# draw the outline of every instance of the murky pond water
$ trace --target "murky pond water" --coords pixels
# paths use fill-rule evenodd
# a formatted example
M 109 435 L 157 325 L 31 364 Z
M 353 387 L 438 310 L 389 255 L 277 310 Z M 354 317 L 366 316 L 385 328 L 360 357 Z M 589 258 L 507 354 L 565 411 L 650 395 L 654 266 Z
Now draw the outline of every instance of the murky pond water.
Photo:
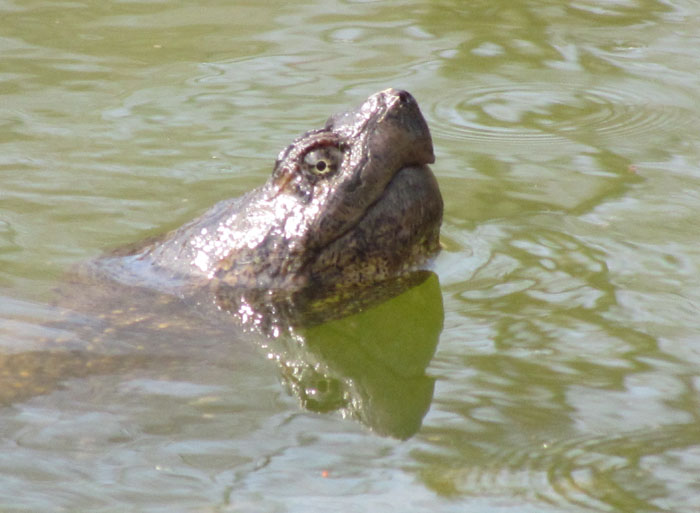
M 0 508 L 4 511 L 534 511 L 700 511 L 700 178 L 700 6 L 691 0 L 422 2 L 159 2 L 28 2 L 0 1 Z M 297 135 L 320 124 L 329 115 L 389 86 L 406 88 L 416 96 L 431 127 L 437 152 L 436 171 L 446 203 L 442 251 L 427 282 L 366 314 L 275 339 L 227 329 L 185 312 L 171 318 L 139 305 L 144 320 L 116 327 L 97 316 L 52 307 L 67 269 L 105 250 L 180 225 L 218 200 L 237 195 L 265 181 L 277 152 Z

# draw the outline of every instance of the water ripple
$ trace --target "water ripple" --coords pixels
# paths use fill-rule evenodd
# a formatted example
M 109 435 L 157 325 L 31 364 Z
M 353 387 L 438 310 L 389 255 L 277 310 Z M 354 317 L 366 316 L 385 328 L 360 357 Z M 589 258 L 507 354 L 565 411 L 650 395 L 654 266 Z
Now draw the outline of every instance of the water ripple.
M 643 134 L 650 134 L 692 123 L 692 101 L 678 91 L 666 91 L 653 88 L 647 83 L 642 86 L 631 82 L 622 84 L 619 88 L 597 86 L 587 87 L 553 83 L 508 84 L 468 88 L 436 99 L 431 106 L 432 130 L 437 135 L 457 140 L 500 143 L 506 140 L 510 143 L 548 143 L 559 140 L 577 140 L 593 133 L 602 138 L 629 138 Z
M 665 494 L 645 465 L 640 465 L 640 458 L 662 457 L 694 442 L 686 426 L 677 425 L 659 429 L 647 429 L 618 434 L 581 436 L 517 448 L 484 455 L 489 464 L 437 466 L 424 471 L 423 477 L 431 487 L 450 491 L 454 494 L 497 496 L 507 495 L 516 496 L 526 504 L 541 502 L 557 508 L 580 508 L 586 511 L 608 511 L 620 504 L 634 507 L 634 511 L 656 511 L 655 502 Z M 690 466 L 696 472 L 700 461 L 683 462 L 685 471 Z

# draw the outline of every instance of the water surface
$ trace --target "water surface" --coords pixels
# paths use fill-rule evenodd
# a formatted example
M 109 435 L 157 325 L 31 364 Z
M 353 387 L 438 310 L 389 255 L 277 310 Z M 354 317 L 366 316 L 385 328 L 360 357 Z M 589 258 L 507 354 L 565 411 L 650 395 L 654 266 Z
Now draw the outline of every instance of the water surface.
M 700 342 L 700 209 L 700 53 L 699 6 L 690 0 L 577 1 L 293 2 L 47 2 L 0 1 L 0 355 L 6 370 L 0 409 L 0 509 L 10 511 L 472 511 L 477 512 L 690 511 L 700 508 Z M 170 319 L 144 309 L 144 322 L 115 327 L 94 313 L 74 313 L 52 306 L 67 270 L 105 250 L 177 226 L 218 201 L 263 183 L 279 150 L 300 133 L 320 125 L 330 113 L 361 102 L 367 95 L 390 86 L 408 89 L 416 96 L 432 129 L 437 155 L 434 169 L 445 197 L 444 247 L 430 279 L 415 290 L 366 315 L 273 340 L 211 324 L 185 311 Z M 178 323 L 169 331 L 152 330 L 163 322 Z

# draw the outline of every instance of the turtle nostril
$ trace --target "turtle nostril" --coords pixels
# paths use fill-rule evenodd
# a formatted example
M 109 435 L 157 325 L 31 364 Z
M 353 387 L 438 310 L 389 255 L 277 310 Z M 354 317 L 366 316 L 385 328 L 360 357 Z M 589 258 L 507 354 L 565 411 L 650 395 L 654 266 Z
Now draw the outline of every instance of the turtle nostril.
M 400 91 L 398 95 L 398 97 L 401 103 L 405 103 L 409 102 L 410 98 L 410 94 L 408 92 L 404 91 Z

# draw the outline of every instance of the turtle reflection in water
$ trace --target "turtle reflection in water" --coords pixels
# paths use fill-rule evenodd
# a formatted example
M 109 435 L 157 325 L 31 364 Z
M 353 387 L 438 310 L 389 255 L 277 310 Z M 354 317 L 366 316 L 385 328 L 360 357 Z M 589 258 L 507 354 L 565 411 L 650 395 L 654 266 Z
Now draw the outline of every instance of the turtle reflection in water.
M 247 329 L 267 334 L 272 341 L 285 330 L 300 335 L 305 330 L 368 309 L 424 281 L 429 273 L 419 270 L 438 250 L 443 205 L 437 183 L 428 165 L 435 160 L 429 130 L 414 98 L 405 91 L 390 89 L 371 95 L 359 108 L 332 116 L 322 128 L 306 132 L 280 153 L 268 183 L 239 198 L 220 202 L 197 219 L 165 235 L 117 251 L 82 266 L 75 273 L 63 301 L 71 311 L 101 311 L 99 334 L 90 338 L 92 352 L 109 352 L 104 333 L 124 344 L 126 331 L 170 330 L 181 337 L 196 333 L 201 337 L 203 321 L 224 316 Z M 298 395 L 303 396 L 304 364 L 296 367 L 281 363 L 282 375 Z M 427 322 L 435 332 L 426 343 L 432 356 L 443 319 L 438 287 L 431 300 L 440 307 L 435 319 Z M 429 359 L 422 355 L 419 373 L 413 368 L 409 374 L 422 379 Z M 345 391 L 328 403 L 349 401 Z M 289 353 L 289 343 L 279 353 Z M 330 409 L 318 404 L 313 409 Z M 340 389 L 347 389 L 337 377 Z M 148 347 L 149 353 L 162 350 Z M 157 338 L 167 345 L 162 334 Z M 381 431 L 371 420 L 366 422 Z M 85 359 L 83 348 L 79 360 Z

